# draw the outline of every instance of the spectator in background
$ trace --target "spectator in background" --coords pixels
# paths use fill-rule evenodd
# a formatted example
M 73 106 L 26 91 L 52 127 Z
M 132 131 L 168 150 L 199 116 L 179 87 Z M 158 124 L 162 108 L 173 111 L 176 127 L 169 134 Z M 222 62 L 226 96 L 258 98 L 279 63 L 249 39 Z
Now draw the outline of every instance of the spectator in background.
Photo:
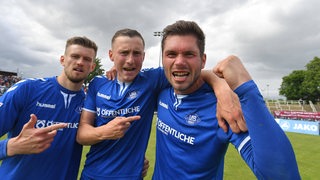
M 10 76 L 0 75 L 0 96 L 5 93 L 6 90 L 10 88 L 10 87 L 22 79 L 19 77 L 14 76 Z

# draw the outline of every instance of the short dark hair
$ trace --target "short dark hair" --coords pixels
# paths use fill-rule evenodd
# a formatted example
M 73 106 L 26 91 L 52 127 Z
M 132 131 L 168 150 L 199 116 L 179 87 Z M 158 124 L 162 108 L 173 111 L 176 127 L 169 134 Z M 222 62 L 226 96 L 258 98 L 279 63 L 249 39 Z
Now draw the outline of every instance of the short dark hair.
M 163 34 L 161 44 L 162 51 L 163 51 L 165 42 L 168 36 L 177 35 L 192 35 L 196 37 L 197 39 L 197 43 L 200 51 L 200 55 L 203 55 L 205 50 L 205 35 L 202 30 L 198 25 L 198 24 L 192 21 L 188 21 L 180 20 L 172 24 L 167 26 L 163 29 Z
M 133 37 L 137 37 L 141 38 L 142 42 L 143 42 L 143 46 L 145 46 L 145 42 L 141 34 L 136 30 L 131 29 L 127 28 L 119 30 L 114 34 L 114 36 L 112 38 L 111 45 L 112 45 L 117 37 L 122 36 Z
M 95 42 L 91 40 L 84 36 L 83 37 L 77 36 L 74 37 L 72 37 L 68 39 L 66 43 L 65 50 L 66 51 L 69 46 L 74 45 L 79 45 L 87 48 L 91 48 L 94 49 L 95 53 L 96 56 L 98 48 Z

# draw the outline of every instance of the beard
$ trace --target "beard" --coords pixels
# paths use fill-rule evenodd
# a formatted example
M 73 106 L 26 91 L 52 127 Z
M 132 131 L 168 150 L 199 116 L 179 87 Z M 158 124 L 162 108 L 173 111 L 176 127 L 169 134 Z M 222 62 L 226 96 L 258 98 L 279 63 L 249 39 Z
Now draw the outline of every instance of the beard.
M 65 71 L 65 72 L 67 79 L 68 79 L 72 82 L 77 84 L 78 83 L 82 83 L 87 77 L 88 76 L 84 77 L 75 75 L 67 71 Z

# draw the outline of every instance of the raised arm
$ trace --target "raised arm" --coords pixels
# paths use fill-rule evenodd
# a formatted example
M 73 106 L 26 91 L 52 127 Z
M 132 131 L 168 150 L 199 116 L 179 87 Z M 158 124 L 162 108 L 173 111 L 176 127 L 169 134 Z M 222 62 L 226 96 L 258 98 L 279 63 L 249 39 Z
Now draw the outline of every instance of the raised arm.
M 276 122 L 266 106 L 257 86 L 252 80 L 250 75 L 241 62 L 240 59 L 234 56 L 230 56 L 219 63 L 215 70 L 215 71 L 219 76 L 224 78 L 231 88 L 234 88 L 240 99 L 244 115 L 248 129 L 249 136 L 242 141 L 241 145 L 239 145 L 238 150 L 243 158 L 252 170 L 258 179 L 300 179 L 298 168 L 293 149 L 289 140 L 281 128 Z

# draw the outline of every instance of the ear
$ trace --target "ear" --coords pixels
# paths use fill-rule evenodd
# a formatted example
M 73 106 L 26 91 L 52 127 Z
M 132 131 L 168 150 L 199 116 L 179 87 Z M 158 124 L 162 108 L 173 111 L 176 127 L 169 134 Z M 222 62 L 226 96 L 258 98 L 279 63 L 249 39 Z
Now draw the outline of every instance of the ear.
M 143 52 L 143 62 L 145 58 L 145 52 Z
M 64 62 L 65 60 L 64 55 L 61 55 L 60 58 L 60 64 L 64 66 Z
M 206 54 L 203 54 L 202 59 L 201 57 L 202 65 L 201 69 L 203 69 L 205 67 L 206 61 Z
M 113 62 L 114 61 L 113 58 L 113 54 L 112 50 L 109 50 L 108 55 L 109 53 L 109 59 Z
M 96 66 L 96 63 L 94 61 L 91 67 L 91 71 L 89 72 L 93 72 Z

